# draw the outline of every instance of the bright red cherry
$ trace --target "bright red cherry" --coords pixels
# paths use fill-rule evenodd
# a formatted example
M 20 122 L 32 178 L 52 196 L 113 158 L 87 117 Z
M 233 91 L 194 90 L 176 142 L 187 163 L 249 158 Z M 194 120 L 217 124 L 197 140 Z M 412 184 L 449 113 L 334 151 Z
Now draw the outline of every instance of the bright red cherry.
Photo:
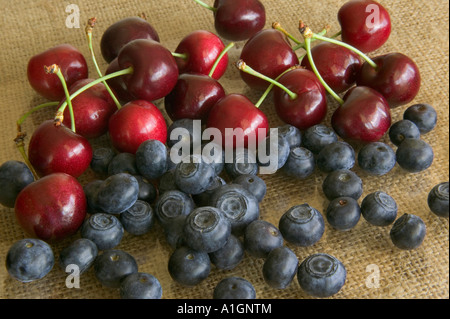
M 118 77 L 115 77 L 107 80 L 107 82 L 110 87 L 114 92 L 117 98 L 124 104 L 136 99 L 128 90 L 122 76 Z M 115 72 L 122 70 L 118 64 L 118 60 L 116 57 L 108 66 L 104 75 L 108 75 Z
M 177 65 L 175 59 L 170 51 L 158 42 L 152 40 L 138 39 L 130 42 L 123 47 L 118 56 L 118 63 L 121 69 L 125 69 L 130 67 L 134 68 L 132 74 L 128 74 L 123 76 L 124 81 L 130 94 L 139 99 L 150 101 L 159 99 L 167 95 L 173 88 L 177 82 L 179 74 Z
M 28 148 L 28 154 L 30 162 L 40 176 L 45 176 L 53 173 L 62 172 L 77 177 L 83 174 L 89 166 L 92 158 L 93 151 L 91 146 L 87 139 L 76 133 L 64 125 L 55 125 L 54 120 L 47 120 L 37 127 L 31 136 Z
M 58 65 L 68 86 L 70 86 L 80 79 L 84 79 L 88 77 L 88 67 L 85 58 L 79 50 L 73 46 L 68 44 L 63 44 L 51 48 L 34 56 L 29 60 L 27 68 L 27 74 L 28 80 L 33 89 L 42 96 L 53 101 L 59 101 L 66 96 L 61 82 L 59 78 L 53 74 L 47 74 L 44 67 L 56 64 Z
M 61 240 L 75 234 L 82 224 L 85 218 L 87 206 L 85 193 L 81 184 L 72 176 L 62 173 L 54 173 L 39 179 L 25 187 L 19 194 L 15 203 L 15 215 L 18 223 L 28 235 L 47 241 L 56 241 Z
M 401 53 L 390 53 L 385 55 L 379 56 L 373 59 L 378 67 L 376 69 L 370 66 L 367 62 L 363 64 L 357 78 L 357 85 L 370 87 L 381 93 L 387 100 L 391 108 L 407 104 L 413 100 L 419 92 L 421 84 L 421 75 L 418 67 L 412 59 Z
M 362 87 L 358 86 L 349 90 L 344 98 L 344 104 L 337 108 L 333 114 L 331 120 L 333 128 L 339 136 L 351 143 L 362 144 L 379 141 L 383 137 L 390 127 L 391 123 L 391 117 L 389 105 L 385 98 L 378 92 L 368 87 Z
M 158 140 L 165 144 L 167 137 L 167 125 L 161 112 L 153 103 L 143 100 L 135 100 L 124 105 L 121 109 L 116 111 L 110 118 L 109 123 L 109 136 L 114 147 L 120 152 L 125 152 L 135 154 L 141 143 L 150 139 Z
M 274 79 L 290 67 L 300 64 L 298 58 L 284 34 L 277 30 L 271 29 L 266 29 L 259 32 L 249 39 L 242 50 L 240 58 L 249 66 L 256 71 L 264 75 Z M 252 88 L 260 90 L 265 90 L 270 84 L 266 81 L 243 72 L 240 72 L 242 79 Z
M 103 58 L 109 63 L 117 57 L 122 47 L 133 40 L 140 39 L 147 39 L 159 42 L 160 40 L 157 32 L 153 26 L 149 22 L 142 18 L 138 17 L 128 17 L 114 23 L 106 29 L 102 36 L 100 43 L 101 51 Z

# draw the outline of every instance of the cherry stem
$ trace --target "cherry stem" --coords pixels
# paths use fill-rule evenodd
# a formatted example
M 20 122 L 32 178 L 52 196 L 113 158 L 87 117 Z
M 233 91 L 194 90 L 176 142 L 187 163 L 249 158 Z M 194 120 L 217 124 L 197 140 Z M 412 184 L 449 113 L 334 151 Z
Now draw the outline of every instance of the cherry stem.
M 236 63 L 236 67 L 240 70 L 244 72 L 249 74 L 267 81 L 272 84 L 273 84 L 286 92 L 292 100 L 297 99 L 298 95 L 290 90 L 286 87 L 277 81 L 258 72 L 250 67 L 241 59 Z
M 103 75 L 98 65 L 95 55 L 93 47 L 92 34 L 93 27 L 94 27 L 96 22 L 96 18 L 94 17 L 88 20 L 85 30 L 88 42 L 88 44 L 89 50 L 91 54 L 92 60 L 96 69 L 97 73 L 99 77 L 102 77 Z M 120 109 L 121 105 L 117 98 L 109 86 L 106 81 L 102 82 L 108 92 L 112 98 L 118 109 Z
M 234 47 L 235 43 L 233 42 L 232 42 L 227 45 L 218 57 L 212 67 L 209 73 L 209 77 L 212 77 L 218 65 L 227 52 L 233 47 Z
M 17 122 L 18 131 L 21 132 L 21 126 L 28 117 L 29 116 L 33 113 L 39 110 L 47 107 L 56 106 L 60 103 L 58 102 L 47 102 L 34 107 L 23 115 L 22 118 L 21 116 Z
M 198 0 L 193 0 L 197 3 L 205 8 L 214 12 L 217 11 L 217 8 L 211 6 L 207 4 L 202 1 Z
M 29 168 L 33 175 L 36 181 L 39 177 L 29 159 L 27 155 L 25 150 L 25 146 L 24 139 L 26 135 L 25 133 L 21 133 L 21 134 L 17 136 L 14 140 L 17 148 L 22 156 L 24 160 L 24 161 Z
M 186 53 L 182 53 L 172 52 L 172 54 L 171 52 L 172 56 L 183 59 L 184 60 L 185 60 L 189 57 L 188 56 Z
M 272 24 L 272 28 L 281 32 L 290 39 L 297 44 L 297 45 L 293 47 L 293 51 L 296 51 L 300 49 L 305 49 L 305 43 L 299 40 L 293 36 L 293 35 L 283 28 L 279 22 L 275 22 Z M 326 26 L 319 34 L 320 35 L 325 35 L 329 32 L 330 26 Z M 315 42 L 315 39 L 311 40 Z M 333 36 L 334 37 L 338 35 Z

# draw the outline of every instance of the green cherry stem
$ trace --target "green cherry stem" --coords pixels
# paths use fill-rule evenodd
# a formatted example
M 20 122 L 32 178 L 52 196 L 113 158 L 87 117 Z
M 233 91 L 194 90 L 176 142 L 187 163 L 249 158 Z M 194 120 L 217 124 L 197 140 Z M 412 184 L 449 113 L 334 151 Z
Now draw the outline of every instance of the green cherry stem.
M 33 175 L 36 181 L 39 177 L 29 159 L 26 153 L 25 149 L 25 145 L 24 141 L 26 134 L 24 133 L 20 133 L 14 140 L 15 143 L 17 148 L 21 155 L 24 160 L 24 161 L 29 168 Z
M 295 43 L 298 45 L 304 44 L 296 38 L 290 33 L 285 29 L 283 28 L 279 22 L 275 22 L 273 23 L 272 24 L 272 28 L 281 32 L 285 35 Z
M 60 103 L 58 102 L 47 102 L 34 107 L 23 115 L 21 116 L 17 122 L 18 132 L 21 132 L 21 126 L 30 115 L 39 110 L 42 109 L 49 107 L 56 106 Z
M 235 43 L 233 42 L 232 42 L 227 45 L 218 57 L 212 67 L 209 73 L 209 77 L 212 77 L 218 65 L 227 52 L 233 47 L 234 47 Z
M 171 52 L 172 56 L 177 57 L 175 58 L 180 58 L 184 60 L 186 60 L 188 57 L 189 56 L 185 53 L 183 53 Z
M 204 7 L 205 8 L 214 12 L 217 11 L 217 8 L 211 6 L 202 1 L 198 0 L 194 0 L 196 3 Z

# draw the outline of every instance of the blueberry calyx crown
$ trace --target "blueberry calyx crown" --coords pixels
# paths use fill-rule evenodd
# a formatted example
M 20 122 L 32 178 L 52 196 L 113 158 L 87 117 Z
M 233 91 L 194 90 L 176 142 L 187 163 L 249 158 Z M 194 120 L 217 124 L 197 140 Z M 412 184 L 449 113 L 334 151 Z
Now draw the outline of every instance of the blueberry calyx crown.
M 113 215 L 103 214 L 99 213 L 101 214 L 94 214 L 89 220 L 89 222 L 92 228 L 98 230 L 107 230 L 112 228 L 116 225 L 118 221 L 117 220 Z
M 195 229 L 204 233 L 215 229 L 220 219 L 220 215 L 216 210 L 211 207 L 203 207 L 198 209 L 193 214 L 189 221 L 193 229 Z
M 242 194 L 232 191 L 234 192 L 228 192 L 224 194 L 217 202 L 216 206 L 223 211 L 226 216 L 231 220 L 240 220 L 245 214 L 247 210 L 248 206 L 247 199 Z
M 339 264 L 338 260 L 332 256 L 325 254 L 320 253 L 310 256 L 306 262 L 306 271 L 312 276 L 320 278 L 330 277 L 337 271 Z
M 290 220 L 296 223 L 301 224 L 305 224 L 309 222 L 315 216 L 316 212 L 314 208 L 307 204 L 301 204 L 303 205 L 298 205 L 291 208 L 288 213 L 287 216 Z
M 376 202 L 385 208 L 391 210 L 393 210 L 397 209 L 397 205 L 393 198 L 386 194 L 386 193 L 379 191 L 377 191 L 374 195 Z

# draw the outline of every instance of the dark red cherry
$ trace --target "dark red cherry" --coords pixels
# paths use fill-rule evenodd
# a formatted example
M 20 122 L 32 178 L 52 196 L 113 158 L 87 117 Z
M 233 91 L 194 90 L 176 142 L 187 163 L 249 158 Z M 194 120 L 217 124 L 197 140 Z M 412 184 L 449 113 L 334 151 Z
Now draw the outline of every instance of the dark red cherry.
M 77 177 L 83 174 L 89 166 L 92 158 L 93 151 L 91 146 L 87 139 L 80 135 L 75 133 L 70 129 L 64 125 L 55 125 L 54 120 L 47 120 L 37 127 L 31 136 L 28 148 L 28 154 L 30 162 L 40 177 L 59 172 L 65 173 Z
M 62 173 L 54 173 L 39 179 L 25 187 L 19 194 L 15 203 L 15 214 L 17 222 L 28 235 L 34 237 L 47 241 L 56 241 L 61 240 L 75 234 L 82 224 L 85 218 L 87 206 L 85 193 L 81 184 L 73 176 Z
M 286 38 L 287 37 L 278 30 L 270 29 L 265 29 L 256 34 L 248 40 L 242 50 L 240 58 L 249 66 L 256 71 L 264 75 L 274 79 L 290 67 L 300 64 L 296 54 L 292 49 L 290 44 Z M 269 86 L 269 82 L 241 71 L 240 73 L 243 80 L 252 88 L 260 90 L 264 90 Z
M 344 98 L 344 104 L 337 108 L 333 114 L 331 120 L 333 128 L 338 135 L 349 142 L 358 144 L 362 144 L 379 141 L 389 129 L 391 124 L 391 117 L 390 108 L 385 98 L 378 92 L 368 87 L 357 86 L 348 91 Z
M 215 0 L 214 5 L 216 9 L 214 13 L 215 21 L 215 28 L 219 35 L 228 40 L 235 41 L 241 41 L 246 40 L 264 28 L 266 21 L 266 15 L 264 5 L 258 0 Z
M 177 82 L 179 74 L 177 65 L 175 59 L 170 51 L 158 42 L 151 40 L 138 39 L 130 42 L 123 47 L 118 56 L 118 63 L 121 69 L 125 69 L 129 67 L 133 67 L 133 74 L 123 75 L 123 80 L 126 85 L 129 92 L 138 99 L 150 101 L 156 100 L 166 96 L 173 88 Z
M 349 89 L 355 83 L 357 75 L 361 67 L 362 62 L 358 54 L 344 47 L 331 43 L 323 42 L 314 46 L 311 51 L 313 59 L 319 73 L 332 90 L 337 93 L 341 93 Z M 308 58 L 305 57 L 302 61 L 301 65 L 312 71 Z
M 357 85 L 370 87 L 381 93 L 386 99 L 392 108 L 407 104 L 413 100 L 419 92 L 421 84 L 421 76 L 418 67 L 412 59 L 401 53 L 390 53 L 385 55 L 379 56 L 373 59 L 377 66 L 377 69 L 370 66 L 367 62 L 363 64 L 357 78 Z
M 173 90 L 164 99 L 166 111 L 172 121 L 185 118 L 194 119 L 206 120 L 210 110 L 219 100 L 225 96 L 225 91 L 222 85 L 216 80 L 206 75 L 185 73 L 180 75 L 177 83 Z
M 28 80 L 33 89 L 42 96 L 53 101 L 59 101 L 66 96 L 61 82 L 59 78 L 53 74 L 47 74 L 44 67 L 56 64 L 58 65 L 68 86 L 70 86 L 80 79 L 84 79 L 88 77 L 88 67 L 85 58 L 79 50 L 73 46 L 68 44 L 63 44 L 51 48 L 34 56 L 29 60 L 27 68 L 27 74 Z
M 159 42 L 160 40 L 157 32 L 153 26 L 149 22 L 142 18 L 138 17 L 128 17 L 114 23 L 106 29 L 102 36 L 100 43 L 101 51 L 103 58 L 109 63 L 113 61 L 118 55 L 122 47 L 133 40 L 140 39 L 147 39 Z
M 124 104 L 136 99 L 129 91 L 124 81 L 122 76 L 118 77 L 115 77 L 107 80 L 107 82 L 110 87 L 114 92 L 119 100 Z M 104 75 L 108 75 L 115 72 L 122 70 L 118 63 L 118 58 L 115 58 L 108 66 Z
M 118 110 L 110 117 L 109 124 L 109 134 L 112 144 L 119 152 L 123 152 L 135 154 L 141 143 L 149 139 L 158 140 L 165 144 L 167 137 L 167 126 L 164 118 L 161 112 L 153 103 L 143 100 L 136 100 L 128 103 Z
M 391 22 L 389 13 L 382 5 L 375 1 L 371 0 L 352 0 L 344 4 L 340 9 L 338 13 L 338 20 L 340 24 L 342 32 L 342 40 L 347 43 L 366 53 L 374 51 L 382 46 L 389 38 L 391 31 Z

